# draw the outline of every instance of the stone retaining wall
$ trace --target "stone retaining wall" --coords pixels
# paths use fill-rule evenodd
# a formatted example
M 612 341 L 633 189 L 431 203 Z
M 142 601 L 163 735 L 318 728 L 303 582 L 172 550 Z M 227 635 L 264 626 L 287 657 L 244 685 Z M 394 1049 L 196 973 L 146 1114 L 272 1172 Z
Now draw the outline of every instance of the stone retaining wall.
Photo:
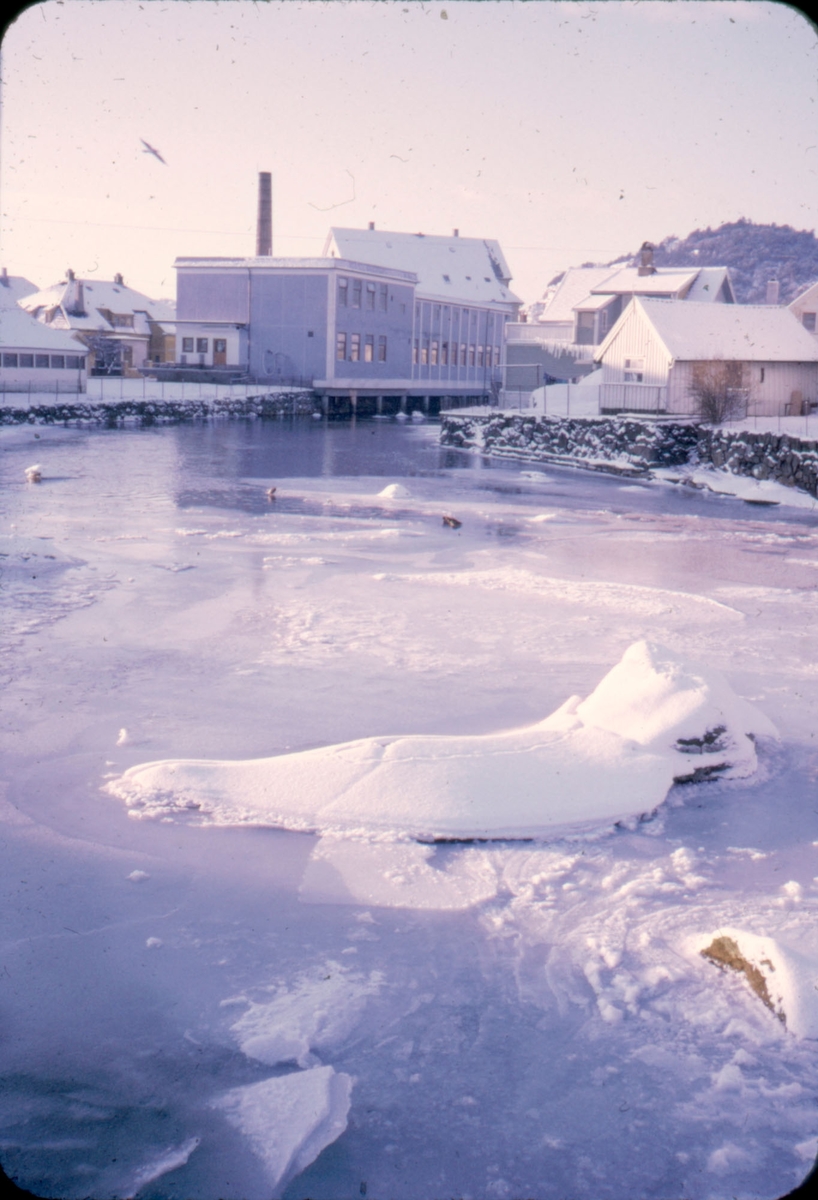
M 675 421 L 654 421 L 633 417 L 574 418 L 530 415 L 498 412 L 489 414 L 469 415 L 445 414 L 441 419 L 441 444 L 470 449 L 494 456 L 561 463 L 627 474 L 644 474 L 653 466 L 675 466 L 688 463 L 695 452 L 699 439 L 699 430 L 695 424 Z
M 41 424 L 90 423 L 113 425 L 133 419 L 145 424 L 217 417 L 276 417 L 284 415 L 310 415 L 314 409 L 313 392 L 299 389 L 291 392 L 277 392 L 266 396 L 205 398 L 186 400 L 149 400 L 89 401 L 78 397 L 70 401 L 59 401 L 56 397 L 53 403 L 15 406 L 7 400 L 0 410 L 0 424 L 9 425 L 25 423 Z
M 759 480 L 768 479 L 803 490 L 818 497 L 818 442 L 786 434 L 702 427 L 699 431 L 698 454 L 700 463 L 707 463 L 736 475 L 749 476 Z
M 476 415 L 445 414 L 441 419 L 441 445 L 474 450 L 487 455 L 531 461 L 543 461 L 631 475 L 648 474 L 655 467 L 710 465 L 729 473 L 778 482 L 818 496 L 818 442 L 788 434 L 710 427 L 691 422 L 649 420 L 633 416 L 570 418 L 496 412 Z

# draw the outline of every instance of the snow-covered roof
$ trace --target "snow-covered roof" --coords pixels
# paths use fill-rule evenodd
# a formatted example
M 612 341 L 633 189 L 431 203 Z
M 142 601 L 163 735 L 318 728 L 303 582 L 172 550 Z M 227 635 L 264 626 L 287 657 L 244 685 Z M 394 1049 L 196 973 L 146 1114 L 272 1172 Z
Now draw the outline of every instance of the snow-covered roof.
M 684 298 L 689 301 L 700 302 L 711 302 L 717 299 L 725 283 L 733 302 L 736 302 L 728 267 L 705 267 L 700 269 L 692 285 Z
M 672 293 L 677 295 L 693 282 L 700 268 L 659 268 L 649 275 L 639 275 L 637 267 L 626 267 L 610 275 L 599 284 L 590 289 L 595 293 L 618 294 L 661 294 Z
M 44 325 L 32 317 L 15 303 L 14 305 L 0 307 L 0 344 L 4 350 L 29 350 L 58 353 L 85 353 L 85 348 L 70 334 L 65 331 L 56 330 Z
M 413 272 L 418 276 L 418 294 L 438 299 L 480 304 L 520 304 L 521 300 L 508 289 L 511 274 L 499 244 L 496 240 L 450 236 L 398 233 L 386 231 L 332 228 L 324 249 L 324 254 Z
M 4 308 L 11 304 L 15 304 L 25 296 L 37 290 L 36 285 L 24 277 L 5 274 L 0 275 L 0 308 Z
M 818 344 L 787 308 L 755 305 L 719 304 L 636 297 L 600 346 L 595 357 L 599 362 L 624 326 L 628 313 L 641 310 L 674 361 L 705 361 L 721 358 L 726 360 L 772 362 L 818 362 Z
M 607 294 L 591 294 L 575 305 L 575 311 L 597 311 L 602 309 L 613 302 L 617 298 L 613 295 Z
M 805 303 L 813 303 L 818 302 L 818 280 L 805 289 L 789 304 L 788 308 L 793 311 L 800 310 Z
M 122 326 L 112 326 L 101 314 L 100 310 L 122 315 L 145 313 L 154 320 L 174 321 L 175 314 L 166 301 L 157 302 L 123 283 L 115 281 L 68 279 L 24 297 L 19 302 L 27 312 L 34 314 L 39 308 L 42 314 L 59 307 L 67 324 L 73 329 L 90 331 L 115 329 L 122 334 Z M 69 312 L 66 306 L 71 307 L 71 296 L 76 294 L 80 286 L 82 290 L 84 316 Z
M 574 307 L 586 298 L 595 286 L 611 276 L 611 267 L 592 267 L 588 268 L 570 268 L 566 272 L 540 316 L 540 321 L 551 323 L 555 322 L 572 323 L 574 318 Z

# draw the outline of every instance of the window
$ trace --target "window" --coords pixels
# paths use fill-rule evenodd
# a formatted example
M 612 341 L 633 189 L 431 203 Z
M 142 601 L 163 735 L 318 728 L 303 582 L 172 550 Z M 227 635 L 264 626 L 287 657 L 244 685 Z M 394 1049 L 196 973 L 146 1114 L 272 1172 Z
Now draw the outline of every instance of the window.
M 18 355 L 14 353 L 4 353 L 2 357 L 2 365 L 5 367 L 18 367 Z
M 336 340 L 336 361 L 342 361 L 346 359 L 347 349 L 347 334 L 342 332 L 343 333 L 337 333 Z
M 376 286 L 373 282 L 367 282 L 366 289 L 366 308 L 369 310 L 375 310 Z
M 448 342 L 442 342 L 440 360 L 441 365 L 446 366 L 448 363 Z
M 481 368 L 483 365 L 484 348 L 483 345 L 478 345 L 476 349 L 477 351 L 477 356 L 476 365 Z
M 374 335 L 365 335 L 364 344 L 364 361 L 370 363 L 374 361 Z M 373 304 L 374 302 L 374 291 L 373 293 Z
M 196 342 L 196 349 L 197 353 L 207 353 L 208 349 L 208 338 L 198 338 Z
M 360 360 L 360 334 L 352 334 L 350 341 L 350 361 L 357 362 Z
M 19 365 L 23 368 L 32 368 L 34 365 L 34 354 L 20 354 L 19 358 L 20 360 Z
M 497 367 L 500 365 L 500 357 L 501 349 L 499 345 L 494 346 L 494 366 Z
M 184 337 L 182 340 L 182 351 L 186 353 L 193 352 L 194 348 L 194 339 L 191 337 Z
M 421 349 L 421 365 L 428 365 L 429 357 L 429 342 L 427 338 L 423 342 Z
M 449 275 L 445 274 L 443 276 L 443 280 L 448 283 L 451 283 Z
M 348 279 L 345 277 L 338 277 L 338 304 L 341 306 L 348 306 Z
M 437 340 L 433 340 L 431 343 L 431 357 L 430 361 L 433 366 L 438 365 L 439 353 L 439 344 Z
M 84 365 L 84 358 L 81 356 L 70 356 L 66 356 L 66 368 L 82 369 Z
M 35 357 L 35 366 L 38 368 L 49 368 L 49 355 L 37 354 Z
M 359 279 L 354 279 L 352 283 L 352 308 L 361 308 L 362 294 L 362 281 Z
M 474 344 L 470 344 L 469 349 L 468 366 L 474 366 L 475 364 L 476 348 Z
M 441 312 L 441 305 L 435 305 L 433 311 L 434 322 L 439 323 Z
M 643 383 L 644 359 L 640 358 L 626 358 L 624 365 L 624 381 L 632 383 Z
M 64 369 L 65 365 L 65 355 L 51 355 L 51 368 Z
M 112 327 L 133 328 L 134 324 L 133 314 L 118 314 L 108 312 L 108 320 Z
M 379 306 L 381 311 L 387 311 L 388 295 L 388 286 L 385 284 L 381 284 L 379 288 Z
M 466 366 L 467 362 L 467 347 L 466 343 L 460 343 L 460 366 Z
M 226 353 L 227 344 L 226 339 L 214 339 L 214 343 L 213 348 L 215 353 Z
M 760 381 L 762 384 L 765 380 L 765 368 L 761 366 L 760 371 Z
M 804 312 L 802 316 L 802 322 L 803 326 L 808 332 L 815 333 L 816 331 L 816 313 L 812 312 Z
M 387 362 L 387 340 L 386 336 L 379 336 L 378 341 L 378 362 Z

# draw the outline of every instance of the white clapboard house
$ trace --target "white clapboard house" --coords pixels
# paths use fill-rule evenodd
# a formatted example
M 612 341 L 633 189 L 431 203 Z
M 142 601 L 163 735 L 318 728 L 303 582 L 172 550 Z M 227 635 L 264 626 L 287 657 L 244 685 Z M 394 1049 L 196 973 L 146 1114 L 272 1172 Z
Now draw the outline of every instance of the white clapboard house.
M 787 308 L 756 305 L 719 304 L 635 297 L 597 350 L 595 360 L 601 367 L 600 408 L 602 412 L 634 411 L 692 415 L 697 413 L 696 381 L 706 372 L 719 372 L 741 402 L 742 415 L 789 415 L 803 412 L 818 403 L 818 342 Z

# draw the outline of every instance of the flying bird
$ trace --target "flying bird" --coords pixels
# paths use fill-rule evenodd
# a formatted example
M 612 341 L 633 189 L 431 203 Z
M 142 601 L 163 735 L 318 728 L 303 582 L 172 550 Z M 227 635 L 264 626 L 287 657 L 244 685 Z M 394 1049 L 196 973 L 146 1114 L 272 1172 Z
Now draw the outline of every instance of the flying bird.
M 142 153 L 149 153 L 155 156 L 159 161 L 165 165 L 167 165 L 166 161 L 161 155 L 157 149 L 152 146 L 146 141 L 140 137 L 140 140 L 145 148 Z

